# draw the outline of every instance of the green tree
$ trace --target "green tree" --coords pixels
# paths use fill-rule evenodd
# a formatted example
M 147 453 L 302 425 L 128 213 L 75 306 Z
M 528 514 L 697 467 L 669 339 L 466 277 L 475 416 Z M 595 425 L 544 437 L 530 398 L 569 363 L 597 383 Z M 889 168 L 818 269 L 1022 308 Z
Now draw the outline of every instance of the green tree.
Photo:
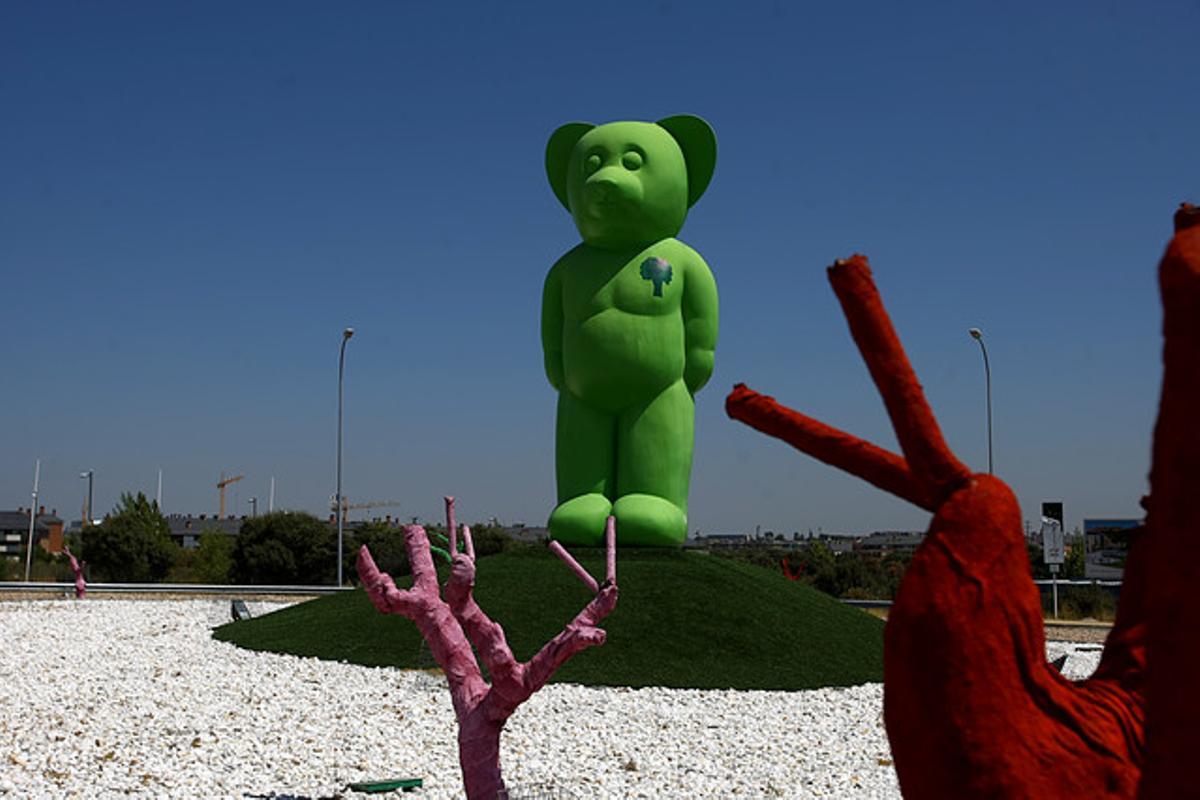
M 233 569 L 233 556 L 236 538 L 218 530 L 206 530 L 201 532 L 193 563 L 193 568 L 196 580 L 204 584 L 228 584 L 231 580 Z
M 1085 574 L 1085 548 L 1084 537 L 1080 535 L 1071 538 L 1068 551 L 1065 556 L 1065 561 L 1062 568 L 1062 577 L 1070 579 L 1082 579 Z
M 470 526 L 474 548 L 477 558 L 492 555 L 514 549 L 519 544 L 507 534 L 502 526 L 482 523 Z
M 93 578 L 119 582 L 145 582 L 160 581 L 167 574 L 175 560 L 177 547 L 170 539 L 168 525 L 155 501 L 148 500 L 141 491 L 136 496 L 124 492 L 116 509 L 99 525 L 88 529 L 82 537 L 82 558 L 88 562 Z
M 380 570 L 396 577 L 411 574 L 405 546 L 403 528 L 379 522 L 371 522 L 358 525 L 344 547 L 344 566 L 345 574 L 352 577 L 356 576 L 356 561 L 359 550 L 363 545 L 367 546 Z
M 364 544 L 368 547 L 379 569 L 395 577 L 411 574 L 404 539 L 403 527 L 390 525 L 384 522 L 374 521 L 357 524 L 346 540 L 343 556 L 343 566 L 345 573 L 351 581 L 356 580 L 356 561 L 359 550 Z M 469 525 L 476 559 L 520 548 L 522 544 L 510 537 L 502 526 L 485 523 Z M 442 546 L 446 528 L 442 525 L 430 524 L 423 526 L 435 546 Z M 435 565 L 440 565 L 444 562 L 435 554 Z M 462 552 L 465 546 L 460 538 L 459 548 Z
M 805 549 L 803 557 L 804 571 L 814 587 L 822 591 L 836 596 L 838 594 L 836 585 L 835 574 L 837 557 L 823 541 L 815 541 Z
M 871 593 L 872 583 L 871 567 L 876 565 L 869 563 L 857 553 L 844 553 L 836 559 L 834 572 L 835 584 L 834 595 L 840 597 L 854 589 L 860 590 L 857 594 Z
M 290 584 L 315 585 L 332 584 L 336 579 L 336 534 L 326 523 L 309 514 L 298 512 L 277 512 L 248 519 L 241 526 L 233 551 L 233 575 L 236 582 L 248 584 Z
M 1027 549 L 1030 565 L 1032 575 L 1035 580 L 1048 579 L 1051 577 L 1048 566 L 1044 563 L 1044 549 L 1041 541 L 1035 542 L 1027 542 Z
M 166 582 L 184 584 L 196 582 L 194 570 L 195 550 L 177 546 L 173 564 L 165 577 Z

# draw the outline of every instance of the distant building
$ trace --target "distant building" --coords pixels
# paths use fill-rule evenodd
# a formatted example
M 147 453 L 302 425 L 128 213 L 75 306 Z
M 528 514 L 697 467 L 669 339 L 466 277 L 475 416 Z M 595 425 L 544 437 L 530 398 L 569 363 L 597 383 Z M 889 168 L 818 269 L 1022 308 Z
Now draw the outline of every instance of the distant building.
M 881 558 L 894 554 L 907 555 L 911 556 L 924 539 L 925 534 L 921 532 L 901 531 L 874 532 L 858 540 L 854 549 L 863 555 Z
M 222 519 L 214 515 L 169 514 L 165 518 L 167 522 L 171 539 L 177 544 L 186 549 L 198 548 L 200 537 L 203 533 L 213 531 L 231 536 L 237 536 L 245 517 L 227 517 Z
M 851 534 L 833 534 L 823 533 L 814 539 L 804 540 L 801 544 L 806 547 L 818 542 L 822 544 L 835 555 L 853 552 L 861 538 Z
M 695 536 L 695 542 L 700 545 L 704 546 L 721 547 L 738 547 L 747 545 L 752 541 L 752 537 L 748 534 L 742 533 L 716 533 L 714 534 L 699 534 Z
M 542 541 L 550 539 L 550 533 L 547 527 L 533 527 L 527 526 L 522 523 L 518 523 L 511 526 L 505 526 L 502 528 L 505 534 L 510 538 L 516 541 L 525 543 L 536 544 Z
M 29 532 L 29 510 L 19 508 L 15 511 L 0 511 L 0 557 L 19 558 L 24 552 L 25 543 Z M 56 509 L 47 514 L 42 505 L 35 516 L 34 527 L 34 539 L 47 553 L 56 554 L 62 551 L 64 543 L 64 521 L 56 516 Z
M 215 515 L 170 514 L 165 517 L 172 540 L 185 549 L 198 548 L 201 535 L 207 532 L 217 532 L 233 537 L 238 535 L 248 516 L 228 516 L 222 519 Z M 400 518 L 387 515 L 383 517 L 375 517 L 370 520 L 355 520 L 345 519 L 343 532 L 352 533 L 361 526 L 369 524 L 379 524 L 398 528 L 404 523 Z M 336 515 L 330 512 L 324 522 L 332 529 L 336 529 Z M 544 534 L 546 529 L 525 529 L 531 531 L 541 530 Z

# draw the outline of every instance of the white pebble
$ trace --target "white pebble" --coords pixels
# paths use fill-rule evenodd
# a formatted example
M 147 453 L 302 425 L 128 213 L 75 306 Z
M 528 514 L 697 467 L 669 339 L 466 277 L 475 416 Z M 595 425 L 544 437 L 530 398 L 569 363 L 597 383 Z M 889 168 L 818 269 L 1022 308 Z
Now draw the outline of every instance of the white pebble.
M 425 788 L 403 797 L 450 798 L 462 796 L 453 714 L 443 679 L 435 674 L 366 667 L 248 651 L 211 639 L 210 628 L 228 619 L 229 601 L 87 601 L 0 602 L 0 795 L 6 798 L 207 797 L 283 794 L 318 797 L 335 795 L 352 781 L 420 776 Z M 502 736 L 502 767 L 512 794 L 583 798 L 899 798 L 899 790 L 882 721 L 880 684 L 799 692 L 592 688 L 558 684 L 547 686 L 514 713 Z M 1063 643 L 1048 643 L 1048 657 L 1070 653 L 1064 672 L 1073 679 L 1089 675 L 1100 655 Z M 278 606 L 255 603 L 256 615 Z

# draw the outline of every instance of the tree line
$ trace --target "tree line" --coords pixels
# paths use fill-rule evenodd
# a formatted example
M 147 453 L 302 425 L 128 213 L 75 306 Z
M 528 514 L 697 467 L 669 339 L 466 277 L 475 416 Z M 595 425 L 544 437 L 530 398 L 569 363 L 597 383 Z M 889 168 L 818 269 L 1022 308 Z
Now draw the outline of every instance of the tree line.
M 236 537 L 215 529 L 201 530 L 197 548 L 183 549 L 169 536 L 169 527 L 156 502 L 140 492 L 123 494 L 117 508 L 100 524 L 72 537 L 70 548 L 88 564 L 88 579 L 96 582 L 233 584 L 252 585 L 330 585 L 336 582 L 336 531 L 325 521 L 307 513 L 282 511 L 245 519 Z M 836 554 L 821 540 L 797 550 L 767 544 L 733 548 L 713 548 L 711 554 L 781 571 L 832 596 L 849 599 L 893 599 L 911 560 L 910 553 L 890 553 L 881 557 L 852 551 Z M 369 522 L 345 531 L 342 571 L 351 583 L 356 579 L 355 560 L 360 546 L 368 545 L 380 569 L 397 577 L 411 574 L 401 530 L 384 522 Z M 1064 587 L 1060 589 L 1060 609 L 1068 616 L 1110 617 L 1116 608 L 1113 594 L 1096 587 Z M 472 525 L 473 544 L 479 557 L 525 546 L 511 539 L 499 525 Z M 39 546 L 34 553 L 33 580 L 68 581 L 73 578 L 64 558 L 48 555 Z M 1069 548 L 1058 576 L 1065 579 L 1084 578 L 1084 550 L 1082 537 L 1068 537 Z M 1035 579 L 1050 578 L 1039 544 L 1027 545 L 1031 571 Z M 19 580 L 19 565 L 0 558 L 0 580 Z M 424 526 L 435 537 L 445 534 L 442 525 Z
M 116 509 L 101 523 L 72 538 L 71 547 L 88 565 L 88 579 L 95 582 L 236 584 L 243 585 L 330 585 L 337 581 L 337 533 L 327 522 L 305 512 L 280 511 L 245 519 L 235 537 L 217 529 L 200 530 L 197 548 L 185 549 L 171 539 L 167 521 L 155 501 L 140 493 L 123 493 Z M 395 576 L 411 574 L 400 528 L 380 522 L 361 523 L 344 532 L 343 572 L 352 583 L 355 577 L 355 560 L 360 546 L 368 545 L 379 568 Z M 498 526 L 478 525 L 471 527 L 477 558 L 520 546 Z M 62 580 L 62 568 L 53 557 L 45 556 L 38 560 L 50 563 L 51 580 Z M 425 526 L 428 532 L 445 534 L 441 526 Z
M 779 547 L 769 544 L 714 548 L 710 551 L 713 555 L 782 571 L 792 578 L 809 584 L 821 591 L 839 598 L 892 600 L 911 561 L 911 552 L 894 552 L 881 556 L 854 551 L 835 553 L 824 541 L 816 540 L 804 547 L 795 549 Z M 1061 579 L 1083 579 L 1085 563 L 1083 537 L 1069 537 L 1069 545 L 1065 560 L 1058 574 Z M 1027 550 L 1033 579 L 1049 579 L 1052 575 L 1043 560 L 1042 545 L 1030 543 Z

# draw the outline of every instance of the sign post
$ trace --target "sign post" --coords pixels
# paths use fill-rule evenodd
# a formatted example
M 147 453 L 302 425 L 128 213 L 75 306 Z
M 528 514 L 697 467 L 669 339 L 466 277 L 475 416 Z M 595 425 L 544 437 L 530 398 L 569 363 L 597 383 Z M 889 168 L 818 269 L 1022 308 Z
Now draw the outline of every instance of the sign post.
M 1063 531 L 1061 521 L 1048 516 L 1043 516 L 1041 528 L 1043 543 L 1043 549 L 1044 563 L 1047 564 L 1052 575 L 1053 609 L 1053 617 L 1058 620 L 1058 607 L 1057 574 L 1065 560 Z

